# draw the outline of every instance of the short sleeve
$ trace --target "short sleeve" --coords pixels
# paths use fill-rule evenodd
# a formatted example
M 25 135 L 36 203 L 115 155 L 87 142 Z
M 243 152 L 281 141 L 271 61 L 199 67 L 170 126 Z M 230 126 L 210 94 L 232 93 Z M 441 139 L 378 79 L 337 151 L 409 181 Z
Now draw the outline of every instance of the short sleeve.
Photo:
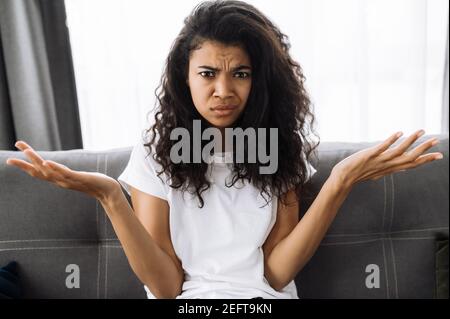
M 303 153 L 303 160 L 306 161 L 306 175 L 304 183 L 305 184 L 316 174 L 317 170 L 313 167 L 309 161 L 307 161 Z M 287 186 L 285 185 L 281 187 L 281 193 L 282 193 L 286 192 L 294 186 L 291 184 Z
M 148 148 L 144 146 L 143 141 L 134 145 L 127 166 L 117 179 L 130 196 L 130 186 L 135 188 L 143 192 L 157 197 L 162 199 L 167 200 L 167 191 L 168 187 L 165 182 L 166 181 L 165 174 L 161 174 L 159 178 L 156 173 L 161 170 L 161 166 L 153 159 L 152 154 L 149 155 Z
M 302 152 L 302 158 L 306 163 L 306 171 L 307 169 L 305 181 L 304 183 L 308 182 L 313 176 L 317 171 L 311 164 L 310 162 L 306 160 L 306 156 L 304 152 Z
M 317 171 L 311 164 L 312 163 L 307 162 L 307 176 L 305 182 L 305 183 L 311 179 Z

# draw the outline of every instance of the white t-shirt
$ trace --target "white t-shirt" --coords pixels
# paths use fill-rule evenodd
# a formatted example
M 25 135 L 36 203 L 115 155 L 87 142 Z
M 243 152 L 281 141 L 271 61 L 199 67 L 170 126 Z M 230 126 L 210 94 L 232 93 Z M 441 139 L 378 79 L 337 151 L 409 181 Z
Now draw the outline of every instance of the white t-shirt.
M 204 205 L 200 210 L 197 197 L 186 191 L 183 196 L 182 192 L 167 185 L 167 175 L 161 174 L 162 182 L 155 173 L 161 171 L 161 166 L 148 153 L 148 148 L 140 142 L 134 146 L 127 167 L 117 179 L 129 194 L 129 185 L 145 193 L 167 200 L 170 208 L 170 234 L 175 253 L 182 263 L 186 278 L 181 293 L 176 299 L 202 298 L 209 299 L 241 299 L 257 297 L 268 299 L 298 299 L 296 287 L 294 279 L 280 291 L 274 290 L 264 277 L 264 259 L 262 246 L 275 223 L 277 212 L 277 197 L 273 196 L 268 205 L 257 188 L 250 184 L 239 181 L 232 187 L 225 187 L 225 180 L 229 183 L 231 176 L 230 166 L 224 159 L 232 153 L 216 153 L 208 169 L 207 177 L 212 183 L 210 188 L 202 194 Z M 143 285 L 149 299 L 156 299 L 148 287 Z M 309 167 L 308 178 L 316 173 L 316 169 L 308 163 Z

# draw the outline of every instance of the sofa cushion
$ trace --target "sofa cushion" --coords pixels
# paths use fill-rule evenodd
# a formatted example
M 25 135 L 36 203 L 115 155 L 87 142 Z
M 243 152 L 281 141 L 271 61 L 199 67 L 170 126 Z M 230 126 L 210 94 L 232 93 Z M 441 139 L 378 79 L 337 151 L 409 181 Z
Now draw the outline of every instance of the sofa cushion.
M 426 152 L 438 151 L 444 153 L 444 159 L 407 171 L 357 185 L 345 201 L 314 256 L 297 276 L 296 281 L 300 298 L 434 298 L 436 289 L 436 238 L 448 238 L 449 207 L 448 196 L 448 134 L 440 136 L 440 143 Z M 8 261 L 15 260 L 20 264 L 20 280 L 24 298 L 146 298 L 143 285 L 134 274 L 112 226 L 101 205 L 92 198 L 82 193 L 63 189 L 51 184 L 34 179 L 25 173 L 4 164 L 8 157 L 24 158 L 22 153 L 14 151 L 0 151 L 0 219 L 5 222 L 0 223 L 0 266 L 6 265 Z M 117 178 L 126 167 L 131 151 L 130 147 L 97 152 L 80 150 L 49 152 L 39 152 L 43 157 L 63 164 L 76 170 L 95 171 Z M 306 212 L 336 163 L 351 154 L 376 143 L 322 143 L 319 148 L 319 161 L 311 163 L 317 170 L 311 181 L 312 197 L 303 196 L 301 203 L 301 216 Z M 70 288 L 65 284 L 72 274 L 68 266 L 78 265 L 80 277 L 80 288 Z M 431 136 L 423 136 L 411 146 L 416 146 Z

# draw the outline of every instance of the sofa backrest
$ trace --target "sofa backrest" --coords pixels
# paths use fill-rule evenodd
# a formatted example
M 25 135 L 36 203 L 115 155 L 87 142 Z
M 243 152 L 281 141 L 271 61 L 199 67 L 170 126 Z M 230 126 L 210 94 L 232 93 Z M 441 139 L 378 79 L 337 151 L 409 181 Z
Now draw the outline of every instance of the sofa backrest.
M 376 181 L 368 181 L 356 185 L 344 203 L 316 253 L 295 279 L 300 298 L 433 298 L 435 289 L 435 246 L 438 239 L 448 239 L 448 135 L 436 135 L 442 141 L 427 152 L 438 151 L 444 153 L 444 159 L 408 171 L 387 176 Z M 63 189 L 52 184 L 35 179 L 16 168 L 5 165 L 8 157 L 26 158 L 21 152 L 9 151 L 0 151 L 0 267 L 11 261 L 17 261 L 24 298 L 147 298 L 143 286 L 131 270 L 123 250 L 101 205 L 94 199 L 82 193 Z M 82 150 L 39 152 L 44 158 L 56 161 L 76 170 L 102 172 L 116 179 L 126 166 L 132 147 L 97 152 Z M 378 143 L 350 143 L 324 142 L 319 145 L 318 154 L 319 162 L 312 165 L 318 169 L 309 184 L 316 195 L 335 164 L 352 153 Z M 300 213 L 304 214 L 313 201 L 314 196 L 302 199 Z M 72 276 L 79 271 L 79 288 L 73 286 Z M 427 139 L 429 135 L 419 139 L 412 147 Z M 379 287 L 372 288 L 366 287 L 377 284 L 377 275 Z

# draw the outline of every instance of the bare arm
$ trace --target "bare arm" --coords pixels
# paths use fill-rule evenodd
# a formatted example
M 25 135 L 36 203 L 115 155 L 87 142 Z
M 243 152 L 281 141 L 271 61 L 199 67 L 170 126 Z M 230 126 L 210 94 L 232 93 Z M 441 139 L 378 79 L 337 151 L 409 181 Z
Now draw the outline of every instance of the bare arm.
M 334 167 L 331 174 L 322 187 L 318 195 L 304 216 L 291 232 L 274 246 L 267 257 L 265 276 L 274 289 L 279 290 L 285 287 L 297 274 L 301 270 L 314 254 L 341 206 L 347 197 L 354 185 L 361 181 L 370 180 L 376 180 L 383 176 L 396 172 L 416 167 L 442 158 L 440 153 L 421 154 L 438 142 L 431 139 L 421 144 L 409 152 L 405 152 L 417 138 L 421 136 L 418 131 L 395 148 L 389 149 L 390 145 L 396 141 L 399 136 L 393 135 L 382 143 L 356 153 L 346 158 Z
M 145 285 L 147 285 L 156 298 L 174 298 L 181 293 L 182 284 L 184 280 L 183 274 L 175 264 L 171 257 L 159 246 L 136 216 L 133 211 L 119 186 L 116 192 L 106 199 L 100 201 L 106 212 L 111 222 L 117 236 L 121 243 L 130 265 L 137 276 Z
M 97 199 L 104 208 L 122 245 L 131 267 L 139 279 L 146 284 L 157 298 L 174 298 L 180 293 L 182 284 L 184 280 L 184 276 L 181 266 L 174 261 L 168 252 L 164 250 L 170 237 L 166 234 L 155 233 L 155 239 L 147 230 L 130 205 L 122 191 L 119 183 L 114 179 L 101 173 L 76 171 L 56 162 L 44 159 L 25 142 L 19 141 L 15 145 L 30 159 L 31 163 L 20 159 L 9 158 L 6 164 L 18 167 L 33 177 L 50 182 L 60 187 L 85 193 Z M 148 196 L 144 199 L 135 195 L 134 199 L 139 205 L 141 218 L 145 221 L 144 215 L 162 216 L 158 218 L 154 218 L 151 223 L 144 221 L 148 228 L 157 228 L 160 224 L 164 224 L 163 215 L 167 220 L 168 214 L 168 205 L 164 205 L 165 201 Z M 158 246 L 158 240 L 162 245 Z
M 284 287 L 291 281 L 310 259 L 314 254 L 341 206 L 351 189 L 349 186 L 345 186 L 332 174 L 324 184 L 318 195 L 304 216 L 292 231 L 273 248 L 267 258 L 266 267 L 266 277 L 270 285 L 276 290 L 280 290 Z

